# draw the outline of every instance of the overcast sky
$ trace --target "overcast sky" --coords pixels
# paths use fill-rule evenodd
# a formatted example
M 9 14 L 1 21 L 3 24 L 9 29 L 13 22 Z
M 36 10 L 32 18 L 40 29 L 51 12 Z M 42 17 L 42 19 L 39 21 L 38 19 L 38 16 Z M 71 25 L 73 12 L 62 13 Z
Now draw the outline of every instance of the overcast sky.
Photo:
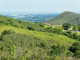
M 0 0 L 0 11 L 1 13 L 4 12 L 12 13 L 10 12 L 23 13 L 31 13 L 29 14 L 34 13 L 60 13 L 66 11 L 70 11 L 78 13 L 80 13 L 80 0 Z

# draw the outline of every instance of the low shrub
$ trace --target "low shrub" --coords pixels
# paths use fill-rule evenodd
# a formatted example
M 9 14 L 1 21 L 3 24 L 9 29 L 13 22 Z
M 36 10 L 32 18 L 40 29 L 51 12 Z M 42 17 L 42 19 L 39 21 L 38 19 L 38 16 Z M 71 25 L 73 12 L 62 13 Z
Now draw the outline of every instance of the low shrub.
M 23 21 L 20 20 L 17 22 L 21 23 Z
M 68 31 L 65 33 L 72 34 L 72 31 Z
M 75 55 L 70 51 L 68 51 L 66 55 L 71 56 Z
M 3 37 L 4 36 L 0 35 L 0 41 L 3 41 Z
M 1 34 L 1 35 L 12 34 L 10 33 L 15 33 L 15 31 L 11 29 L 9 30 L 4 30 Z
M 26 27 L 30 30 L 32 30 L 32 31 L 36 29 L 30 26 Z
M 33 48 L 34 47 L 34 43 L 32 43 L 34 42 L 30 43 L 30 46 Z
M 37 48 L 38 47 L 41 47 L 40 43 L 36 43 Z
M 80 41 L 80 35 L 77 36 L 79 41 Z
M 20 27 L 23 28 L 23 26 Z
M 43 41 L 40 43 L 41 47 L 47 48 L 48 46 L 47 42 L 45 41 Z
M 62 34 L 63 30 L 62 28 L 54 28 L 53 31 L 53 33 Z
M 78 42 L 74 42 L 76 43 L 73 43 L 69 50 L 75 54 L 73 55 L 80 58 L 80 43 Z
M 44 27 L 44 24 L 42 23 L 38 24 L 42 27 Z
M 20 26 L 17 25 L 15 25 L 13 26 L 18 28 Z
M 73 39 L 77 39 L 78 38 L 77 33 L 73 33 Z
M 13 21 L 10 19 L 6 20 L 9 21 L 12 26 L 14 25 Z
M 46 30 L 44 31 L 49 32 L 53 32 L 53 28 L 51 27 L 49 27 L 44 29 Z
M 55 45 L 51 46 L 52 50 L 50 51 L 50 55 L 55 55 L 53 54 L 58 55 L 59 55 L 65 51 L 65 47 L 63 45 L 62 47 L 58 44 L 53 44 Z

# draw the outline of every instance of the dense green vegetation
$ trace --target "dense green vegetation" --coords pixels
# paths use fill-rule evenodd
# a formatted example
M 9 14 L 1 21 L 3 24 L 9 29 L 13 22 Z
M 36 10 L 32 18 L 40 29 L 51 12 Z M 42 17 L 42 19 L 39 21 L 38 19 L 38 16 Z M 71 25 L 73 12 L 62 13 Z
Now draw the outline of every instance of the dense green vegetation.
M 41 60 L 44 56 L 44 59 L 49 60 L 57 59 L 56 60 L 60 57 L 60 59 L 66 59 L 66 55 L 68 50 L 65 49 L 69 48 L 69 47 L 73 42 L 77 42 L 64 36 L 62 36 L 50 33 L 38 32 L 40 35 L 41 36 L 37 36 L 38 34 L 37 35 L 33 34 L 25 34 L 27 33 L 23 34 L 17 33 L 12 33 L 8 34 L 8 32 L 7 33 L 5 32 L 5 31 L 4 29 L 3 33 L 5 33 L 7 34 L 1 35 L 4 36 L 2 38 L 4 39 L 0 40 L 1 45 L 0 43 L 0 45 L 1 49 L 0 47 L 1 53 L 0 51 L 1 56 L 0 54 L 1 59 L 6 60 L 4 59 L 11 60 L 15 60 L 13 59 L 18 60 L 22 60 L 26 59 L 29 60 L 34 59 L 32 60 L 37 59 Z M 67 44 L 62 44 L 62 42 L 64 42 Z M 45 39 L 47 35 L 48 39 Z M 69 42 L 70 42 L 69 46 L 67 46 Z M 67 41 L 67 42 L 63 40 L 66 39 Z M 6 30 L 6 31 L 11 31 L 10 30 Z M 61 45 L 59 42 L 60 41 L 61 41 Z M 62 54 L 64 55 L 62 57 L 61 54 Z M 35 33 L 37 33 L 36 31 Z M 59 41 L 57 40 L 59 39 Z M 64 54 L 62 53 L 66 53 Z M 42 37 L 43 36 L 45 37 Z M 51 40 L 48 40 L 49 39 Z
M 80 14 L 78 14 L 71 12 L 64 12 L 59 15 L 49 20 L 44 22 L 45 23 L 49 23 L 55 25 L 62 25 L 64 23 L 71 23 L 69 24 L 74 25 L 75 24 L 80 25 Z
M 49 26 L 48 25 L 45 29 L 45 25 L 42 23 L 36 23 L 38 22 L 32 23 L 28 21 L 27 22 L 19 20 L 14 20 L 16 19 L 6 17 L 1 15 L 2 17 L 0 24 L 1 25 L 0 28 L 0 33 L 1 31 L 0 36 L 0 59 L 3 60 L 66 60 L 66 56 L 69 60 L 73 60 L 74 58 L 72 57 L 76 57 L 77 60 L 80 58 L 80 54 L 79 56 L 80 53 L 78 53 L 80 49 L 79 48 L 80 44 L 78 43 L 75 42 L 79 42 L 80 40 L 80 35 L 77 35 L 77 33 L 72 33 L 72 31 L 69 31 L 63 32 L 63 28 L 55 27 L 56 28 Z M 75 52 L 74 50 L 75 48 Z
M 67 53 L 69 57 L 70 56 L 74 55 L 71 53 L 73 52 L 69 52 L 68 54 L 68 49 L 71 45 L 72 43 L 76 42 L 78 42 L 65 36 L 59 35 L 58 36 L 58 32 L 56 32 L 57 34 L 50 33 L 46 32 L 40 32 L 28 30 L 18 28 L 9 26 L 2 26 L 0 30 L 2 29 L 3 33 L 2 31 L 1 39 L 3 40 L 0 40 L 1 46 L 1 58 L 3 59 L 5 59 L 14 60 L 12 59 L 19 60 L 29 59 L 27 60 L 32 59 L 39 59 L 41 60 L 44 56 L 44 59 L 49 60 L 53 60 L 53 59 L 57 60 L 58 59 L 63 60 L 61 59 L 66 59 Z M 4 30 L 7 29 L 8 29 L 8 30 Z M 9 29 L 14 29 L 12 30 Z M 69 58 L 72 59 L 74 58 Z M 54 31 L 56 31 L 55 29 Z M 10 32 L 12 33 L 9 33 Z M 21 33 L 23 34 L 20 34 Z
M 74 42 L 76 43 L 73 43 L 69 50 L 75 54 L 73 55 L 80 58 L 80 43 L 78 42 Z

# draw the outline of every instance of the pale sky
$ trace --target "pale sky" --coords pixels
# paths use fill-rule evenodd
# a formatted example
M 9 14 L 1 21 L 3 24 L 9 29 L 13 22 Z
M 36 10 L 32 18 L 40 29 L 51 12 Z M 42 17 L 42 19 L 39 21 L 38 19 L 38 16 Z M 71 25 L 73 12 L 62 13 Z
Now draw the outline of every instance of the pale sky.
M 0 0 L 0 13 L 4 12 L 8 12 L 8 13 L 12 12 L 21 13 L 31 13 L 29 14 L 34 13 L 61 13 L 65 11 L 69 11 L 73 12 L 80 13 L 80 0 Z

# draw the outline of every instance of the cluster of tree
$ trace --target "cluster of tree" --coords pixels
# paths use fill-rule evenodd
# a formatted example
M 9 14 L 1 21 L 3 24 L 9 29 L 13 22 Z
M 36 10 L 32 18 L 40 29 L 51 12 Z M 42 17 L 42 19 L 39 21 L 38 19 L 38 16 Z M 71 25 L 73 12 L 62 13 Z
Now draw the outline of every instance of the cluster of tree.
M 62 28 L 63 26 L 64 30 L 68 30 L 71 26 L 71 24 L 69 23 L 63 23 Z M 79 30 L 80 32 L 80 26 L 79 26 L 75 24 L 73 27 L 74 32 L 75 31 Z

